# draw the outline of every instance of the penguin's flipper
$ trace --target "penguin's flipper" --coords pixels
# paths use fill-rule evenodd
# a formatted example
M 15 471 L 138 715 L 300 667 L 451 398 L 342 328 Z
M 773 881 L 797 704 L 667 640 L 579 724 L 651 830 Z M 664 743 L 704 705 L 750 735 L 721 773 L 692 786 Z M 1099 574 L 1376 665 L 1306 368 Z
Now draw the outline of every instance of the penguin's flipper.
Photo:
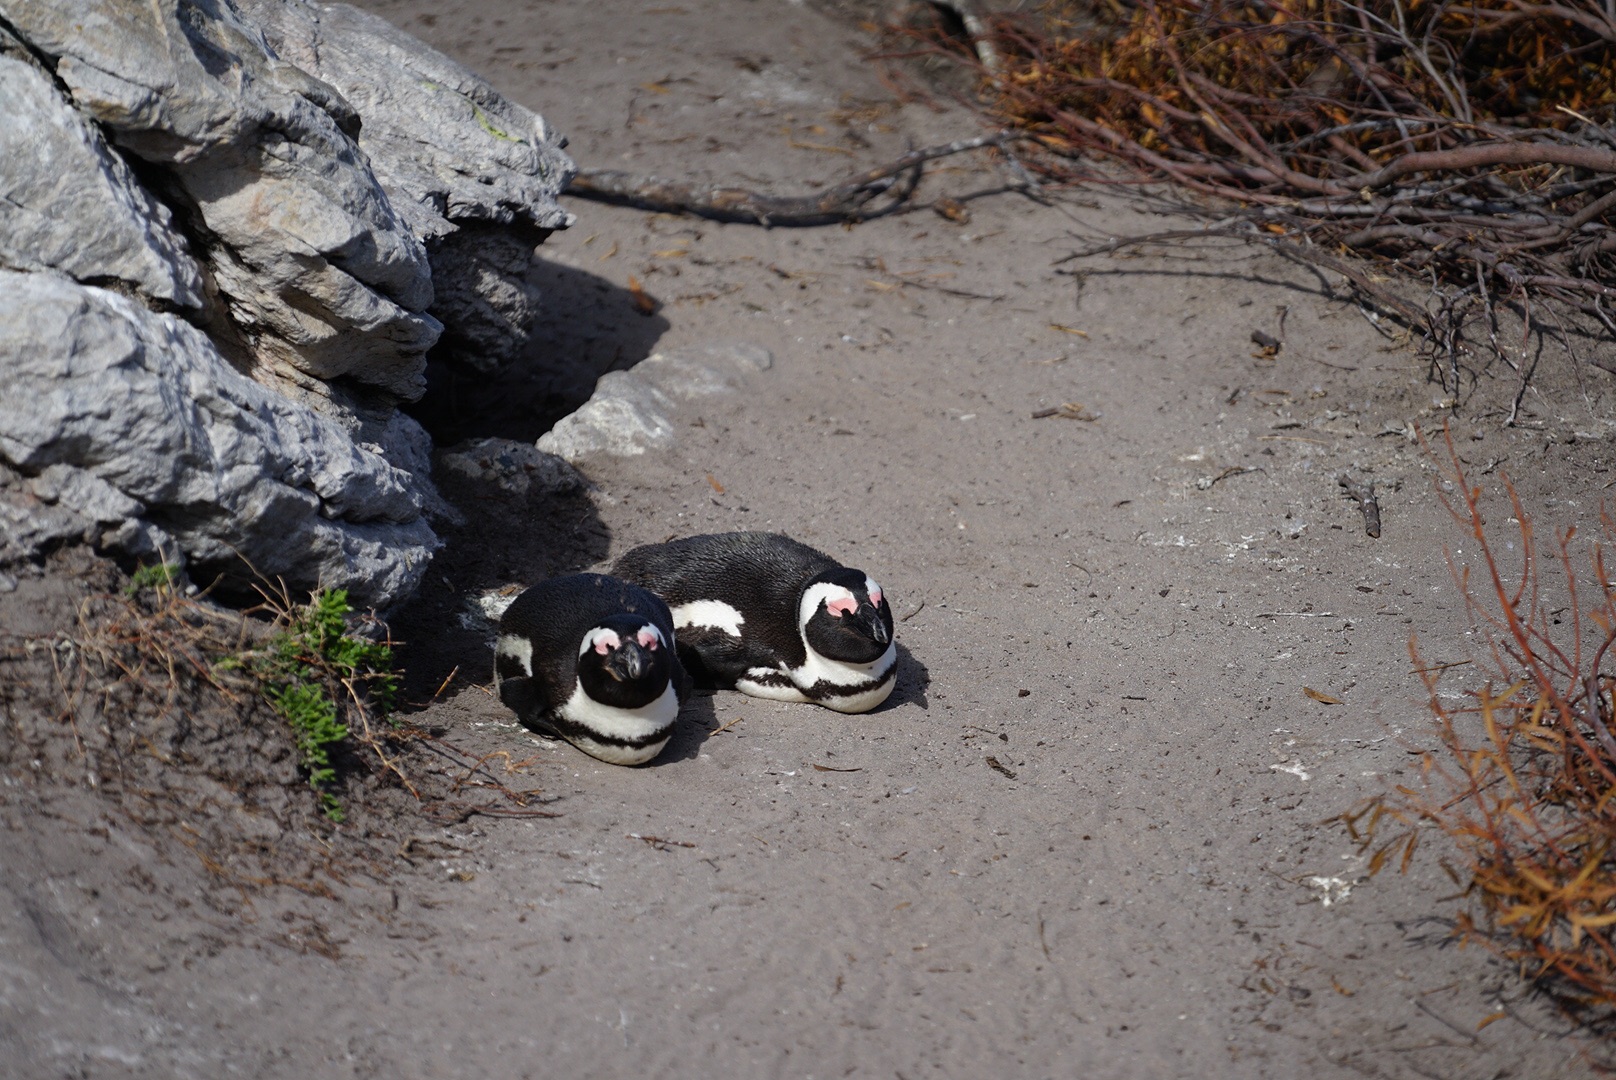
M 677 634 L 677 650 L 680 661 L 689 672 L 696 685 L 706 688 L 733 689 L 738 678 L 742 677 L 752 665 L 746 648 L 740 640 L 721 629 L 694 626 L 681 628 Z
M 540 685 L 527 671 L 518 657 L 503 652 L 496 654 L 495 671 L 500 700 L 512 710 L 523 724 L 530 726 L 550 708 Z

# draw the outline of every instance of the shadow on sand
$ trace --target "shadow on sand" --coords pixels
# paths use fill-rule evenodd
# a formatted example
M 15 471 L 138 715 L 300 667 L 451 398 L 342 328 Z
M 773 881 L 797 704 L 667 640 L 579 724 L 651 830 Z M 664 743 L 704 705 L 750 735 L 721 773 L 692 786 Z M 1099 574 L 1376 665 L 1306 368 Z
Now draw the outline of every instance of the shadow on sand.
M 633 294 L 595 274 L 539 260 L 527 278 L 542 291 L 542 308 L 520 357 L 493 374 L 482 373 L 444 357 L 440 348 L 428 357 L 426 395 L 405 409 L 427 429 L 438 447 L 448 447 L 469 439 L 495 437 L 533 443 L 563 417 L 586 403 L 601 375 L 609 371 L 629 368 L 646 358 L 670 325 L 661 315 L 642 312 Z
M 487 590 L 515 584 L 526 585 L 593 566 L 607 557 L 611 538 L 579 476 L 538 456 L 531 445 L 560 418 L 582 406 L 605 371 L 630 367 L 647 356 L 669 324 L 659 316 L 641 313 L 632 294 L 591 273 L 540 261 L 529 276 L 543 291 L 544 310 L 521 357 L 493 374 L 482 374 L 440 358 L 429 360 L 427 393 L 408 410 L 428 431 L 439 450 L 434 477 L 443 496 L 463 517 L 462 523 L 436 523 L 445 546 L 435 557 L 419 592 L 390 620 L 404 674 L 403 699 L 421 708 L 454 685 L 488 685 L 492 676 L 492 626 L 467 605 Z M 459 453 L 463 468 L 443 469 L 445 456 Z

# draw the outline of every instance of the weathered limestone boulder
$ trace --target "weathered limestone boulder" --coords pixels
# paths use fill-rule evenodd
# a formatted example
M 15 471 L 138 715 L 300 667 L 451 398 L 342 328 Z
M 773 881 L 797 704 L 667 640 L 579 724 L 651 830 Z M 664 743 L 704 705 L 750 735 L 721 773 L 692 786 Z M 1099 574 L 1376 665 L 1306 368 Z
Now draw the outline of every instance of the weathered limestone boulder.
M 537 309 L 538 291 L 526 280 L 535 247 L 552 230 L 569 226 L 572 217 L 558 206 L 557 197 L 576 171 L 556 135 L 539 115 L 507 100 L 484 79 L 375 16 L 343 4 L 317 4 L 303 0 L 240 0 L 242 10 L 259 24 L 276 54 L 336 88 L 364 119 L 357 138 L 403 221 L 429 252 L 436 298 L 429 312 L 443 323 L 453 357 L 480 371 L 491 371 L 513 356 L 525 340 Z
M 0 17 L 51 63 L 78 110 L 101 125 L 120 149 L 162 170 L 173 189 L 164 193 L 209 236 L 205 256 L 242 350 L 266 380 L 281 376 L 318 392 L 319 382 L 346 377 L 409 401 L 424 391 L 424 356 L 442 329 L 425 311 L 431 301 L 431 278 L 424 248 L 399 218 L 356 143 L 359 116 L 334 88 L 272 55 L 261 33 L 224 0 L 99 0 L 71 4 L 60 0 L 0 0 Z
M 425 519 L 419 480 L 354 443 L 342 425 L 237 373 L 201 331 L 172 315 L 157 314 L 113 292 L 78 284 L 56 274 L 0 271 L 0 360 L 8 374 L 7 393 L 0 395 L 0 456 L 22 473 L 58 531 L 65 510 L 89 529 L 102 528 L 101 544 L 137 555 L 187 553 L 195 577 L 219 570 L 240 576 L 246 568 L 299 589 L 336 584 L 349 588 L 357 605 L 385 604 L 414 590 L 439 542 Z
M 15 39 L 0 29 L 0 101 L 5 102 L 6 122 L 0 124 L 0 265 L 20 269 L 57 268 L 77 279 L 116 283 L 162 306 L 200 310 L 203 305 L 202 275 L 182 236 L 174 230 L 170 211 L 142 188 L 122 158 L 111 152 L 97 128 L 72 108 L 46 72 Z
M 413 589 L 438 543 L 427 517 L 455 518 L 431 485 L 432 440 L 398 405 L 423 394 L 426 352 L 441 338 L 477 369 L 492 370 L 524 340 L 539 297 L 526 279 L 536 243 L 571 219 L 555 200 L 574 168 L 541 117 L 504 100 L 487 82 L 380 20 L 349 8 L 294 0 L 0 0 L 0 386 L 0 563 L 32 556 L 52 544 L 77 538 L 140 558 L 188 559 L 204 573 L 248 563 L 295 586 L 340 585 L 364 603 L 396 603 Z

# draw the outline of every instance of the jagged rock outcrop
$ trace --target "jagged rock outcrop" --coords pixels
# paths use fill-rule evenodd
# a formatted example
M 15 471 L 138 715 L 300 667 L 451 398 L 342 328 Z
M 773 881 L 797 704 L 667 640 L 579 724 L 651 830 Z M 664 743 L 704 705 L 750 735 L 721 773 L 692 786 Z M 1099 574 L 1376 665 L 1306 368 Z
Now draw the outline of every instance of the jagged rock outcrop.
M 354 443 L 343 426 L 234 371 L 203 332 L 176 317 L 151 312 L 124 297 L 52 274 L 0 271 L 0 357 L 7 358 L 8 392 L 0 397 L 0 456 L 29 478 L 29 493 L 52 510 L 49 527 L 60 530 L 63 510 L 75 517 L 84 531 L 102 530 L 105 545 L 154 556 L 188 555 L 195 577 L 216 569 L 240 576 L 243 562 L 268 580 L 347 585 L 358 604 L 382 604 L 413 591 L 437 546 L 413 477 Z
M 186 556 L 204 570 L 231 564 L 236 554 L 294 586 L 343 585 L 365 602 L 390 603 L 409 594 L 437 543 L 427 515 L 451 512 L 430 484 L 431 439 L 396 406 L 423 393 L 425 357 L 445 329 L 475 368 L 491 369 L 524 339 L 537 297 L 525 278 L 535 243 L 571 219 L 555 202 L 573 167 L 540 117 L 506 101 L 484 81 L 380 20 L 349 8 L 282 0 L 0 0 L 0 265 L 0 372 L 11 398 L 0 405 L 0 561 L 26 556 L 76 536 L 134 556 Z
M 97 128 L 74 109 L 43 68 L 0 27 L 0 101 L 6 102 L 7 122 L 0 124 L 0 266 L 29 270 L 56 268 L 80 280 L 116 283 L 161 305 L 197 310 L 203 307 L 203 277 L 183 238 L 173 229 L 170 211 L 141 187 L 126 163 L 109 149 Z
M 536 245 L 552 230 L 568 226 L 571 218 L 555 201 L 575 171 L 558 138 L 540 116 L 503 98 L 486 80 L 373 15 L 343 4 L 319 5 L 301 0 L 241 0 L 242 8 L 260 23 L 275 53 L 336 88 L 363 118 L 358 140 L 401 218 L 429 252 L 436 298 L 429 311 L 442 322 L 455 358 L 480 371 L 491 371 L 512 357 L 524 340 L 537 309 L 537 292 L 526 280 Z
M 68 4 L 55 0 L 0 0 L 0 14 L 32 48 L 46 56 L 80 112 L 100 124 L 119 148 L 161 171 L 171 190 L 161 192 L 192 217 L 191 228 L 208 239 L 200 255 L 207 262 L 244 354 L 266 380 L 277 375 L 317 391 L 319 383 L 344 377 L 411 401 L 424 390 L 425 354 L 442 329 L 425 311 L 433 298 L 425 248 L 403 224 L 356 143 L 359 116 L 334 88 L 272 55 L 261 33 L 224 0 L 180 0 L 168 3 L 110 0 Z

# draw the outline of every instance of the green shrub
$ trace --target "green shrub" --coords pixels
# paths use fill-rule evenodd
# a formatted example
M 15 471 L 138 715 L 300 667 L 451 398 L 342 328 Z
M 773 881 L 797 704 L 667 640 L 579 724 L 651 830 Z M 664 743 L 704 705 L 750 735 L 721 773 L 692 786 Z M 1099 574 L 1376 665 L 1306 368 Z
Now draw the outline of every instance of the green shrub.
M 179 569 L 175 564 L 163 563 L 148 566 L 142 563 L 138 565 L 125 589 L 125 594 L 132 597 L 148 589 L 160 592 L 173 586 L 179 574 Z
M 245 663 L 262 681 L 264 697 L 292 729 L 302 765 L 328 816 L 336 822 L 344 819 L 340 804 L 330 788 L 337 778 L 332 756 L 350 732 L 342 717 L 350 711 L 372 708 L 379 717 L 386 717 L 393 707 L 398 686 L 389 645 L 349 635 L 347 617 L 351 611 L 346 590 L 321 590 L 305 607 L 281 612 L 286 627 L 274 636 L 264 651 L 253 654 Z

